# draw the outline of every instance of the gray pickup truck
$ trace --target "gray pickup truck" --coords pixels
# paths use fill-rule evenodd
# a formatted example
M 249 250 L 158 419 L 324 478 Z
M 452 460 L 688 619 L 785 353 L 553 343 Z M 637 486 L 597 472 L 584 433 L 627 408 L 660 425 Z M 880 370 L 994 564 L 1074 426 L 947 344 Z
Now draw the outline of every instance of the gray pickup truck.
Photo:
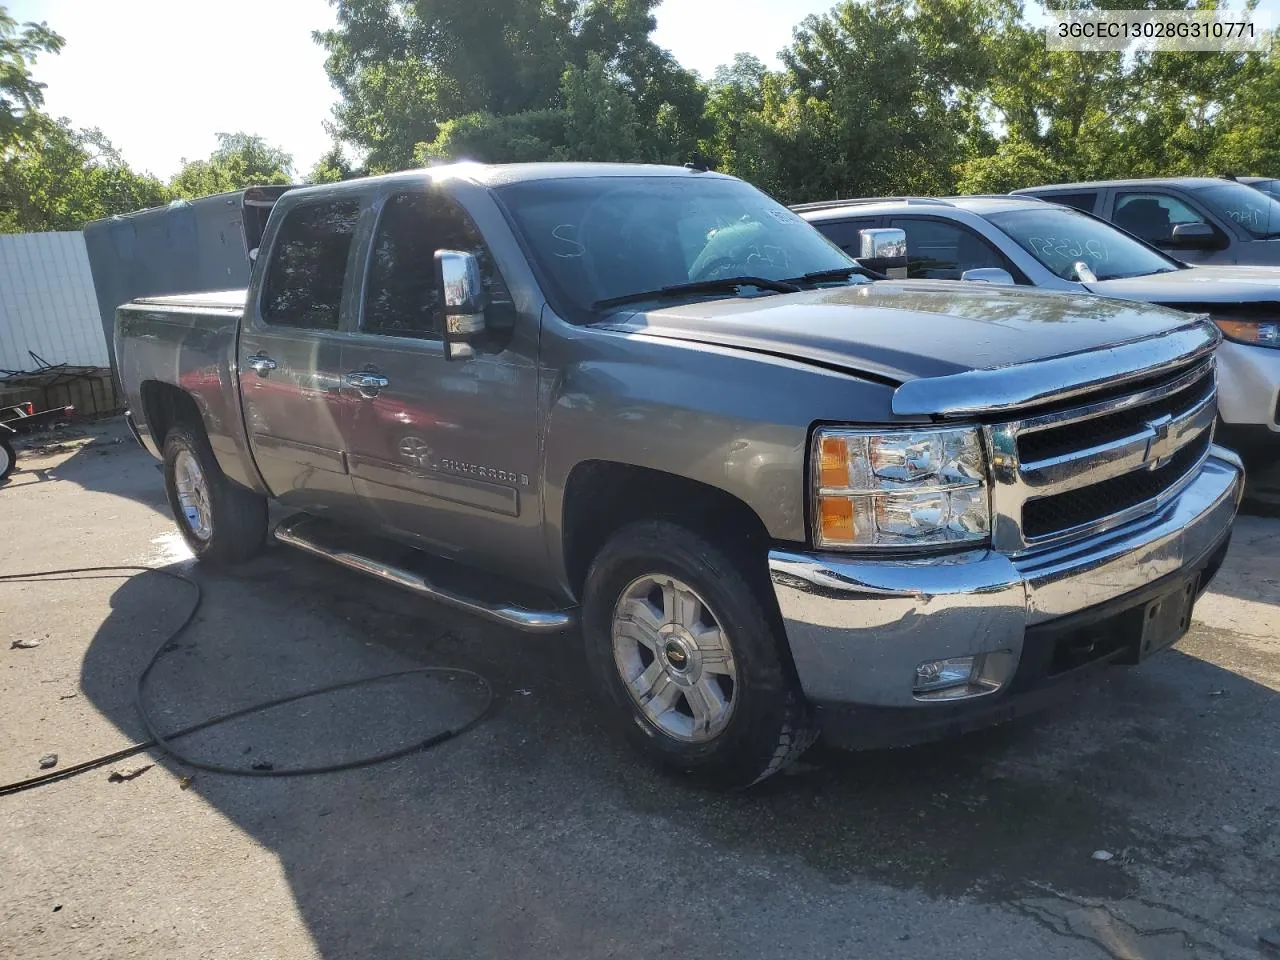
M 738 179 L 680 167 L 555 165 L 445 167 L 286 192 L 272 209 L 247 291 L 138 299 L 117 310 L 116 355 L 139 441 L 162 462 L 169 499 L 182 532 L 200 560 L 238 562 L 264 546 L 270 498 L 297 512 L 276 526 L 275 538 L 520 630 L 561 633 L 580 625 L 584 654 L 608 715 L 651 757 L 725 785 L 747 785 L 780 770 L 822 733 L 846 746 L 903 743 L 995 723 L 1066 693 L 1106 665 L 1135 662 L 1175 642 L 1224 555 L 1244 480 L 1238 458 L 1214 444 L 1217 328 L 1203 319 L 1143 304 L 980 284 L 877 280 L 794 213 Z

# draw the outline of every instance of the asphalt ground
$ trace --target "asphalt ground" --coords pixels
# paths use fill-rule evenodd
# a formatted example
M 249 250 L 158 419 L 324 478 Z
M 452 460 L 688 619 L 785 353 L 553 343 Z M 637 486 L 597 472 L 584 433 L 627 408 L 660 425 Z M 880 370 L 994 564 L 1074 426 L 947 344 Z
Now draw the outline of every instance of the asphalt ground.
M 433 750 L 368 769 L 318 777 L 255 780 L 195 772 L 154 753 L 0 801 L 0 958 L 686 957 L 1213 958 L 1262 956 L 1258 935 L 1280 923 L 1280 518 L 1241 516 L 1227 561 L 1178 647 L 1134 669 L 1120 669 L 1063 708 L 944 744 L 853 755 L 817 747 L 796 770 L 743 794 L 720 795 L 650 769 L 602 726 L 575 637 L 532 638 L 478 622 L 280 546 L 227 575 L 194 568 L 173 528 L 155 467 L 116 421 L 24 450 L 19 471 L 0 491 L 0 572 L 139 562 L 196 577 L 206 592 L 199 619 L 157 667 L 149 702 L 158 718 L 173 726 L 322 683 L 421 665 L 465 666 L 486 676 L 498 695 L 493 712 L 478 728 Z M 188 604 L 184 584 L 148 575 L 0 586 L 0 783 L 34 776 L 45 753 L 65 766 L 145 737 L 132 702 L 136 675 Z M 474 683 L 418 676 L 281 708 L 189 738 L 186 749 L 219 763 L 285 766 L 333 762 L 392 748 L 457 723 L 480 701 Z

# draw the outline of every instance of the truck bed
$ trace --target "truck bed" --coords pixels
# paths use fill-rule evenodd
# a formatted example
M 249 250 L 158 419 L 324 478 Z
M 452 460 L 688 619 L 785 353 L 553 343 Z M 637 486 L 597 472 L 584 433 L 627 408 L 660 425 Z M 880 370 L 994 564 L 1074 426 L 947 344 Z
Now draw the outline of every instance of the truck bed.
M 114 352 L 118 359 L 120 380 L 130 409 L 139 413 L 140 438 L 149 451 L 159 457 L 164 438 L 154 434 L 153 424 L 161 422 L 154 407 L 165 388 L 174 388 L 188 395 L 198 408 L 219 464 L 227 475 L 251 487 L 259 486 L 256 478 L 247 474 L 251 460 L 247 455 L 235 367 L 237 329 L 244 310 L 246 291 L 242 289 L 140 298 L 117 308 Z

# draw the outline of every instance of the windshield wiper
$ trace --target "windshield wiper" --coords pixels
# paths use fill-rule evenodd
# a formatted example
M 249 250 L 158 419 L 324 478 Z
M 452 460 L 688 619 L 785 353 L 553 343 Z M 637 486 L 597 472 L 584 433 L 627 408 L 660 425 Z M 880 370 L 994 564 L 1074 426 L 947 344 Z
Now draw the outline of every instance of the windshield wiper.
M 851 265 L 827 270 L 810 272 L 798 277 L 788 278 L 783 282 L 798 284 L 809 284 L 846 279 L 855 275 L 866 277 L 875 280 L 883 280 L 889 278 L 885 275 L 860 265 Z
M 752 286 L 760 289 L 781 293 L 799 292 L 800 288 L 795 282 L 769 279 L 751 276 L 734 277 L 684 283 L 665 286 L 659 289 L 628 294 L 596 301 L 591 305 L 593 309 L 601 309 L 649 300 L 676 298 L 687 294 L 731 292 L 745 286 Z

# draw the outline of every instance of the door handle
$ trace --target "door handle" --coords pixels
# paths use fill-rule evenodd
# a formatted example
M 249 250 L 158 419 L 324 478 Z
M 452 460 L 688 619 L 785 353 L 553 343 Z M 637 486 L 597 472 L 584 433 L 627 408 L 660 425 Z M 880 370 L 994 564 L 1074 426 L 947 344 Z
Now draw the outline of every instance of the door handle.
M 268 356 L 259 353 L 249 358 L 246 364 L 251 368 L 261 377 L 267 376 L 268 372 L 277 368 L 277 362 Z
M 388 378 L 375 372 L 367 371 L 354 371 L 346 374 L 344 379 L 347 384 L 358 389 L 363 396 L 371 397 L 376 395 L 380 389 L 387 387 L 390 382 Z

